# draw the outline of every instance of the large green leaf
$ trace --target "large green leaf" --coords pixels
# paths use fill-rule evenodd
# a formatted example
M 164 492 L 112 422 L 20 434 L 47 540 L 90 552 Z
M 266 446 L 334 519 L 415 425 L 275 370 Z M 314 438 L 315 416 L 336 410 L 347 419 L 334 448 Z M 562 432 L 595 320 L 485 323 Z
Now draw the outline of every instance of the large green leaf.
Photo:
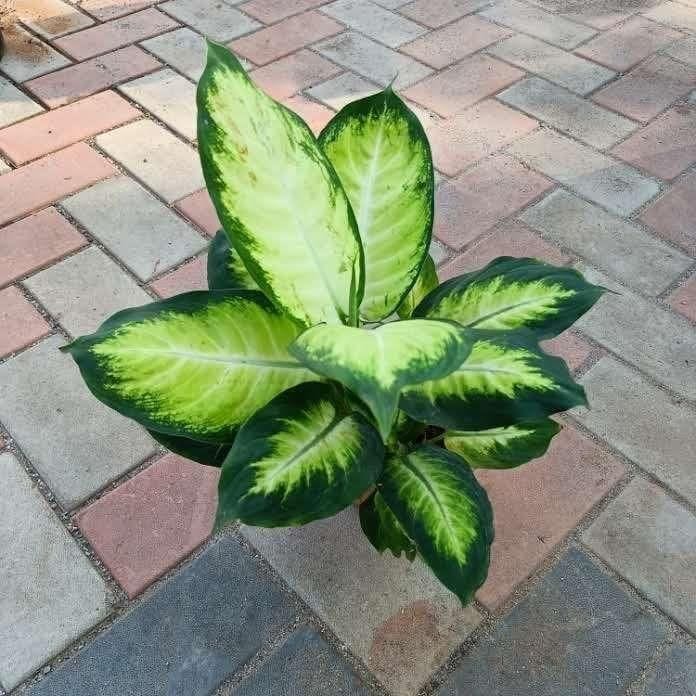
M 199 463 L 210 466 L 220 467 L 229 453 L 232 443 L 218 443 L 202 442 L 179 436 L 162 433 L 152 430 L 148 430 L 149 434 L 159 443 L 174 453 L 182 456 Z
M 252 414 L 277 394 L 294 385 L 317 378 L 288 353 L 286 347 L 299 333 L 298 327 L 292 320 L 279 313 L 261 293 L 252 291 L 191 292 L 148 305 L 119 312 L 109 319 L 93 334 L 81 337 L 64 347 L 75 359 L 86 383 L 95 396 L 111 407 L 156 431 L 208 442 L 230 442 L 236 429 Z
M 404 299 L 397 309 L 398 315 L 404 319 L 411 317 L 417 305 L 422 301 L 424 297 L 438 286 L 438 278 L 435 263 L 429 254 L 425 260 L 415 283 Z
M 417 550 L 412 540 L 408 538 L 400 524 L 385 502 L 379 491 L 375 491 L 369 498 L 361 503 L 359 510 L 360 521 L 362 529 L 371 544 L 381 553 L 388 549 L 395 556 L 399 558 L 403 552 L 408 560 L 413 560 L 417 554 Z
M 465 326 L 481 329 L 506 330 L 525 328 L 532 330 L 539 339 L 552 338 L 570 326 L 598 300 L 605 289 L 588 283 L 575 269 L 553 266 L 532 258 L 499 257 L 480 270 L 450 279 L 426 296 L 414 312 L 412 316 L 451 319 Z
M 230 244 L 227 234 L 221 229 L 216 234 L 209 247 L 207 258 L 207 278 L 209 290 L 241 289 L 258 290 L 259 286 L 249 273 L 239 255 Z
M 475 431 L 449 431 L 445 437 L 445 444 L 448 449 L 464 458 L 472 468 L 506 469 L 518 466 L 545 454 L 553 437 L 560 431 L 560 425 L 551 419 L 516 424 L 504 427 Z
M 387 458 L 379 486 L 379 491 L 409 538 L 413 540 L 421 556 L 447 588 L 456 594 L 463 603 L 467 603 L 486 578 L 489 564 L 490 546 L 493 540 L 492 510 L 487 496 L 464 461 L 456 455 L 442 448 L 426 445 L 410 453 L 393 455 Z
M 323 322 L 336 323 L 349 320 L 351 306 L 360 303 L 363 287 L 363 255 L 354 215 L 337 175 L 306 124 L 295 114 L 255 87 L 236 58 L 223 46 L 208 42 L 207 64 L 197 89 L 199 151 L 206 183 L 219 218 L 235 249 L 258 285 L 286 313 L 307 325 Z
M 360 312 L 369 321 L 377 321 L 393 313 L 415 281 L 428 250 L 433 218 L 433 170 L 431 152 L 425 132 L 417 118 L 390 87 L 382 92 L 348 104 L 332 119 L 319 136 L 319 143 L 336 169 L 355 213 L 365 252 L 365 290 Z
M 402 387 L 445 376 L 460 365 L 470 350 L 470 344 L 463 329 L 453 322 L 426 320 L 408 320 L 388 323 L 371 330 L 342 326 L 316 326 L 305 331 L 289 348 L 290 353 L 315 372 L 340 382 L 351 389 L 367 404 L 375 418 L 382 437 L 386 440 L 392 426 L 397 409 L 399 394 Z
M 233 519 L 260 526 L 281 526 L 298 525 L 332 515 L 349 505 L 377 480 L 383 465 L 384 449 L 377 431 L 359 414 L 351 410 L 339 389 L 332 385 L 314 382 L 300 385 L 279 395 L 243 425 L 223 466 L 219 487 L 217 527 Z
M 513 332 L 470 329 L 466 331 L 473 342 L 471 352 L 458 368 L 444 378 L 405 388 L 402 395 L 400 407 L 416 420 L 434 424 L 444 428 L 466 430 L 491 428 L 537 420 L 578 405 L 586 405 L 584 389 L 573 380 L 563 359 L 544 354 L 531 332 L 521 330 Z

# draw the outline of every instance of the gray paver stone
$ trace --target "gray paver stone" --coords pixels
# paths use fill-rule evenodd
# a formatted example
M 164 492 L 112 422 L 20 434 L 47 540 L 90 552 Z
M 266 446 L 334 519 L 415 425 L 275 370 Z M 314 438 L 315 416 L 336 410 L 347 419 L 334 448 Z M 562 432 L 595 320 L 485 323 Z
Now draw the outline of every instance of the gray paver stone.
M 212 544 L 203 554 L 166 582 L 71 659 L 29 691 L 31 696 L 206 696 L 229 675 L 238 669 L 294 617 L 294 608 L 285 595 L 264 575 L 259 563 L 231 536 Z
M 677 645 L 659 660 L 643 689 L 639 691 L 639 696 L 693 696 L 696 692 L 696 650 L 693 646 Z
M 159 5 L 160 9 L 209 38 L 221 42 L 229 41 L 248 32 L 259 28 L 263 25 L 231 6 L 236 3 L 226 3 L 215 0 L 171 0 Z
M 696 517 L 655 485 L 636 477 L 609 505 L 581 538 L 588 546 L 629 582 L 690 631 L 696 633 L 696 576 L 693 571 L 696 566 Z
M 206 51 L 205 38 L 188 28 L 184 27 L 141 42 L 142 46 L 168 64 L 183 73 L 191 80 L 198 81 L 203 71 L 205 64 Z
M 55 335 L 0 365 L 0 420 L 8 429 L 64 507 L 71 508 L 156 451 L 156 445 L 142 428 L 98 402 L 87 389 L 72 358 L 57 349 L 66 341 Z
M 664 637 L 666 631 L 615 583 L 605 575 L 579 550 L 571 550 L 559 562 L 531 591 L 529 596 L 502 621 L 491 635 L 483 638 L 465 657 L 437 694 L 441 696 L 604 696 L 620 696 L 638 675 L 646 661 Z
M 0 475 L 2 482 L 2 495 L 0 499 L 0 567 L 2 574 L 0 589 L 0 678 L 5 687 L 10 689 L 29 676 L 43 664 L 108 615 L 112 597 L 104 582 L 79 549 L 41 495 L 24 469 L 10 452 L 0 454 Z

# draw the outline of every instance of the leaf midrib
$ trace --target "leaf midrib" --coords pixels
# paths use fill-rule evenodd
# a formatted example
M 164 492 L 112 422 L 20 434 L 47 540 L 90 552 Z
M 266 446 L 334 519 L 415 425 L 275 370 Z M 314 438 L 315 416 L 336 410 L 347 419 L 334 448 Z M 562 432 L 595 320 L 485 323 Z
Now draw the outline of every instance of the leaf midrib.
M 519 308 L 529 305 L 547 301 L 549 299 L 554 300 L 557 298 L 553 295 L 545 295 L 531 300 L 527 300 L 513 304 L 479 317 L 471 322 L 463 325 L 469 328 L 473 328 L 488 320 L 509 312 L 511 312 Z
M 225 364 L 233 364 L 250 365 L 262 367 L 273 367 L 287 369 L 306 369 L 302 364 L 296 361 L 270 360 L 265 358 L 243 357 L 234 355 L 216 356 L 205 354 L 184 351 L 153 349 L 127 348 L 110 349 L 108 354 L 129 353 L 146 353 L 156 354 L 161 356 L 185 358 L 191 360 L 203 362 L 211 362 Z

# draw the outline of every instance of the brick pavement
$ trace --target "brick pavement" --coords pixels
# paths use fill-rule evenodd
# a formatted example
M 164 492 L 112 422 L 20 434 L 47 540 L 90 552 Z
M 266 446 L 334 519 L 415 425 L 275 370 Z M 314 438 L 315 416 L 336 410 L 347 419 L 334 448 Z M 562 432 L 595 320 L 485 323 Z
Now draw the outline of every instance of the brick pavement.
M 17 22 L 7 34 L 7 55 L 0 65 L 0 522 L 0 691 L 36 696 L 353 694 L 505 696 L 681 696 L 696 692 L 696 75 L 696 1 L 687 0 L 16 0 Z M 546 346 L 566 358 L 587 389 L 592 407 L 563 416 L 565 428 L 546 456 L 515 471 L 482 474 L 497 513 L 490 579 L 465 610 L 421 566 L 377 555 L 357 531 L 354 511 L 297 530 L 234 529 L 210 539 L 217 472 L 162 451 L 142 430 L 97 403 L 85 390 L 71 361 L 56 350 L 67 337 L 91 331 L 114 310 L 205 285 L 205 246 L 218 226 L 195 155 L 195 85 L 204 61 L 204 35 L 232 45 L 265 90 L 299 112 L 317 132 L 341 105 L 393 81 L 421 119 L 432 143 L 439 184 L 433 253 L 443 278 L 472 269 L 500 254 L 530 255 L 577 267 L 619 294 L 609 294 L 573 329 Z

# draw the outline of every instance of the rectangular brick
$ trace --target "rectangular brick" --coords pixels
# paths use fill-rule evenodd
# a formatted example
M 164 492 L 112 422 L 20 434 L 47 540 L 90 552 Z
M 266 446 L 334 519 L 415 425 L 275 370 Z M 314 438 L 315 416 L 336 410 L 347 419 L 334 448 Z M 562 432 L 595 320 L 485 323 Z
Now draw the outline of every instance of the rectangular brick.
M 480 15 L 500 24 L 510 27 L 525 34 L 529 34 L 564 49 L 573 49 L 579 44 L 597 34 L 594 30 L 566 19 L 560 16 L 549 13 L 540 8 L 529 6 L 515 0 L 503 0 L 492 7 L 482 11 Z
M 203 255 L 197 257 L 150 283 L 150 286 L 159 297 L 166 298 L 182 293 L 195 290 L 207 290 L 207 270 L 206 266 L 207 256 Z
M 339 33 L 343 30 L 344 26 L 319 12 L 310 11 L 284 20 L 273 26 L 257 31 L 250 35 L 233 41 L 230 45 L 235 54 L 243 56 L 247 58 L 257 65 L 263 65 L 294 52 L 310 44 Z
M 696 66 L 696 37 L 690 36 L 673 43 L 670 45 L 663 48 L 662 53 L 666 54 L 675 59 L 693 66 Z
M 44 38 L 52 39 L 65 34 L 82 29 L 93 24 L 93 20 L 74 6 L 62 0 L 15 0 L 14 7 L 17 16 L 25 25 Z
M 373 41 L 355 32 L 345 32 L 337 37 L 328 39 L 314 46 L 315 50 L 344 68 L 352 70 L 382 86 L 386 86 L 393 82 L 395 89 L 402 89 L 433 73 L 432 69 L 411 58 Z
M 259 28 L 260 24 L 228 4 L 214 0 L 171 0 L 157 6 L 163 11 L 207 37 L 220 42 L 226 42 Z
M 157 0 L 81 0 L 80 6 L 84 10 L 96 18 L 101 21 L 108 21 L 121 16 L 139 11 L 154 4 Z
M 426 64 L 438 69 L 443 68 L 510 35 L 510 31 L 483 20 L 475 16 L 468 16 L 461 19 L 441 29 L 436 30 L 401 47 L 402 52 L 406 53 Z
M 3 569 L 3 590 L 0 594 L 0 678 L 6 688 L 12 689 L 54 656 L 108 615 L 113 598 L 106 585 L 62 525 L 18 460 L 10 452 L 0 454 L 0 467 L 3 483 L 0 524 L 0 564 Z
M 42 107 L 17 88 L 8 80 L 0 76 L 0 102 L 4 106 L 0 112 L 0 127 L 6 126 L 43 111 Z
M 489 49 L 489 53 L 522 69 L 535 74 L 579 94 L 584 95 L 592 91 L 615 76 L 614 72 L 570 53 L 523 34 L 517 34 Z
M 2 59 L 2 72 L 16 82 L 23 82 L 58 69 L 70 64 L 70 60 L 24 29 L 16 24 L 2 29 L 5 46 L 5 52 Z
M 621 0 L 608 2 L 604 0 L 534 0 L 534 3 L 550 11 L 562 14 L 569 19 L 589 26 L 602 31 L 609 29 L 618 23 L 627 19 L 639 11 L 659 2 L 659 0 L 643 0 L 639 3 L 628 3 Z
M 622 696 L 639 676 L 644 666 L 667 635 L 665 627 L 617 584 L 591 562 L 586 555 L 574 548 L 565 553 L 556 565 L 496 627 L 489 635 L 484 636 L 465 655 L 455 670 L 447 676 L 442 687 L 435 692 L 436 696 L 521 696 L 528 693 L 537 696 L 581 695 Z
M 590 369 L 580 380 L 587 391 L 591 409 L 577 409 L 572 413 L 583 425 L 690 501 L 696 503 L 696 481 L 693 475 L 693 463 L 696 459 L 696 433 L 693 427 L 693 415 L 688 406 L 679 404 L 672 397 L 648 382 L 644 377 L 607 355 Z
M 251 76 L 255 83 L 276 100 L 284 100 L 313 85 L 339 73 L 340 69 L 328 60 L 306 49 L 303 49 L 291 55 L 252 71 Z
M 486 100 L 451 118 L 432 122 L 427 129 L 433 155 L 435 167 L 441 172 L 449 176 L 454 176 L 467 166 L 471 164 L 535 129 L 538 125 L 537 121 L 494 100 Z
M 380 88 L 373 83 L 351 72 L 346 72 L 305 90 L 308 95 L 325 104 L 332 109 L 339 110 L 348 103 L 378 92 Z
M 51 328 L 31 303 L 27 301 L 23 295 L 15 286 L 0 290 L 0 325 L 2 329 L 0 336 L 0 358 L 26 347 L 49 332 Z
M 288 598 L 268 577 L 260 562 L 233 537 L 226 536 L 212 544 L 197 558 L 113 624 L 70 660 L 63 664 L 30 690 L 29 696 L 96 696 L 106 683 L 113 694 L 160 696 L 171 694 L 202 696 L 214 693 L 222 681 L 248 663 L 261 648 L 269 644 L 293 621 L 295 610 Z
M 445 117 L 452 116 L 464 110 L 475 103 L 503 89 L 524 76 L 523 72 L 493 58 L 478 54 L 470 57 L 431 77 L 426 79 L 404 91 L 405 96 Z
M 337 0 L 321 7 L 323 12 L 353 29 L 392 48 L 396 48 L 407 42 L 415 39 L 425 33 L 425 29 L 412 21 L 400 15 L 390 11 L 369 0 Z
M 434 229 L 435 235 L 451 247 L 459 249 L 517 211 L 552 187 L 552 183 L 539 174 L 530 171 L 512 158 L 505 155 L 494 155 L 483 161 L 457 178 L 440 185 L 436 192 L 436 209 L 440 211 Z M 504 196 L 498 195 L 499 191 L 506 191 Z
M 202 73 L 205 64 L 206 50 L 205 39 L 187 27 L 184 27 L 141 42 L 141 45 L 170 66 L 182 73 L 191 80 L 198 81 Z
M 88 391 L 71 357 L 58 351 L 65 341 L 61 336 L 53 336 L 0 365 L 0 388 L 4 397 L 0 400 L 0 419 L 46 482 L 62 506 L 70 509 L 156 451 L 153 441 L 140 426 L 103 405 Z M 55 579 L 70 569 L 66 566 L 50 574 Z
M 477 598 L 493 611 L 508 598 L 518 584 L 524 581 L 574 529 L 579 522 L 625 473 L 625 467 L 617 460 L 602 450 L 591 440 L 570 427 L 565 427 L 553 440 L 546 455 L 514 470 L 477 470 L 476 475 L 488 493 L 494 512 L 495 534 L 488 580 L 477 594 Z
M 431 28 L 437 28 L 478 10 L 490 4 L 490 0 L 415 0 L 399 7 L 399 12 Z
M 95 26 L 56 40 L 54 44 L 66 53 L 77 60 L 84 60 L 153 36 L 178 26 L 176 21 L 154 8 L 148 8 L 136 13 Z
M 78 249 L 87 244 L 87 240 L 61 215 L 53 208 L 47 208 L 35 214 L 0 229 L 0 286 L 7 284 L 26 274 L 45 266 Z
M 684 684 L 688 684 L 690 689 L 696 682 L 696 649 L 691 645 L 677 644 L 670 648 L 656 663 L 647 678 L 646 682 L 647 693 L 658 694 L 662 696 L 683 696 L 683 690 Z
M 95 182 L 113 175 L 117 171 L 110 162 L 96 152 L 85 143 L 78 143 L 0 176 L 0 225 L 23 216 L 48 205 Z
M 30 81 L 25 84 L 26 88 L 34 94 L 50 108 L 54 108 L 109 88 L 116 84 L 152 71 L 162 66 L 159 62 L 136 46 L 129 46 L 113 52 L 57 71 Z
M 594 101 L 617 111 L 633 119 L 646 123 L 678 99 L 689 93 L 696 85 L 696 68 L 688 67 L 667 57 L 658 55 L 643 63 L 615 82 L 593 95 Z
M 532 77 L 514 85 L 497 96 L 504 103 L 520 109 L 558 129 L 595 147 L 602 149 L 612 146 L 637 128 L 637 124 L 579 97 L 571 92 L 540 78 Z
M 266 24 L 272 24 L 288 17 L 311 9 L 319 6 L 325 4 L 326 0 L 252 0 L 238 6 L 245 13 Z
M 182 262 L 187 258 L 202 250 L 206 244 L 203 238 L 179 217 L 127 176 L 109 179 L 64 200 L 63 205 L 66 210 L 139 278 L 144 281 Z
M 562 183 L 577 193 L 621 216 L 628 216 L 659 192 L 658 182 L 642 174 L 637 170 L 561 135 L 551 129 L 541 129 L 511 144 L 507 150 L 530 167 Z
M 473 607 L 463 607 L 420 561 L 412 563 L 389 554 L 379 555 L 364 537 L 360 529 L 357 511 L 351 507 L 334 517 L 298 528 L 274 529 L 243 527 L 242 532 L 285 580 L 332 629 L 340 641 L 346 644 L 367 666 L 394 696 L 413 696 L 482 619 Z M 365 592 L 366 587 L 380 588 L 374 592 Z
M 608 507 L 583 536 L 583 541 L 623 577 L 691 632 L 696 631 L 696 582 L 693 571 L 694 543 L 696 536 L 696 517 L 669 497 L 656 486 L 637 477 Z M 665 691 L 650 692 L 662 696 Z M 684 684 L 686 693 L 691 689 Z
M 683 4 L 669 1 L 661 4 L 642 13 L 648 18 L 660 23 L 670 26 L 696 32 L 696 15 L 692 8 L 687 7 Z
M 693 223 L 696 213 L 696 174 L 690 173 L 678 181 L 668 189 L 665 194 L 643 211 L 639 219 L 649 226 L 661 237 L 677 245 L 692 256 L 696 257 L 696 230 Z
M 661 48 L 675 41 L 683 36 L 680 32 L 675 31 L 638 16 L 630 19 L 619 26 L 596 37 L 576 50 L 578 54 L 591 59 L 616 71 L 625 72 L 642 60 Z
M 221 227 L 216 211 L 206 189 L 202 189 L 176 202 L 175 207 L 186 217 L 190 220 L 208 235 L 213 236 Z
M 168 67 L 123 84 L 118 88 L 121 92 L 137 103 L 182 136 L 192 141 L 197 138 L 197 125 L 196 88 L 194 84 Z
M 198 155 L 195 150 L 152 121 L 142 120 L 98 136 L 96 142 L 110 156 L 117 160 L 137 178 L 170 203 L 204 187 L 205 184 Z
M 669 110 L 621 143 L 612 150 L 612 154 L 663 179 L 672 180 L 696 161 L 696 105 L 682 104 Z
M 582 272 L 590 282 L 612 289 L 616 293 L 606 293 L 594 307 L 577 322 L 576 327 L 585 334 L 638 368 L 659 383 L 663 384 L 677 393 L 691 399 L 696 399 L 696 369 L 693 357 L 696 351 L 696 336 L 689 322 L 653 301 L 649 301 L 611 280 L 606 275 L 588 267 L 581 267 Z
M 283 104 L 301 117 L 314 133 L 318 135 L 333 117 L 334 112 L 322 105 L 300 94 L 285 100 Z
M 586 365 L 591 356 L 594 357 L 604 353 L 602 350 L 594 347 L 586 340 L 572 331 L 567 331 L 554 338 L 541 342 L 541 346 L 545 352 L 563 359 L 567 364 L 572 373 L 576 373 L 582 366 Z
M 16 165 L 20 165 L 38 157 L 51 153 L 132 120 L 142 114 L 114 92 L 106 91 L 37 116 L 0 130 L 0 150 Z
M 657 295 L 683 273 L 693 262 L 690 258 L 650 235 L 634 224 L 611 215 L 563 190 L 557 190 L 523 213 L 519 218 L 525 223 L 563 246 L 571 249 L 624 284 L 650 295 Z
M 668 303 L 674 310 L 696 323 L 696 275 L 688 279 L 669 296 Z

